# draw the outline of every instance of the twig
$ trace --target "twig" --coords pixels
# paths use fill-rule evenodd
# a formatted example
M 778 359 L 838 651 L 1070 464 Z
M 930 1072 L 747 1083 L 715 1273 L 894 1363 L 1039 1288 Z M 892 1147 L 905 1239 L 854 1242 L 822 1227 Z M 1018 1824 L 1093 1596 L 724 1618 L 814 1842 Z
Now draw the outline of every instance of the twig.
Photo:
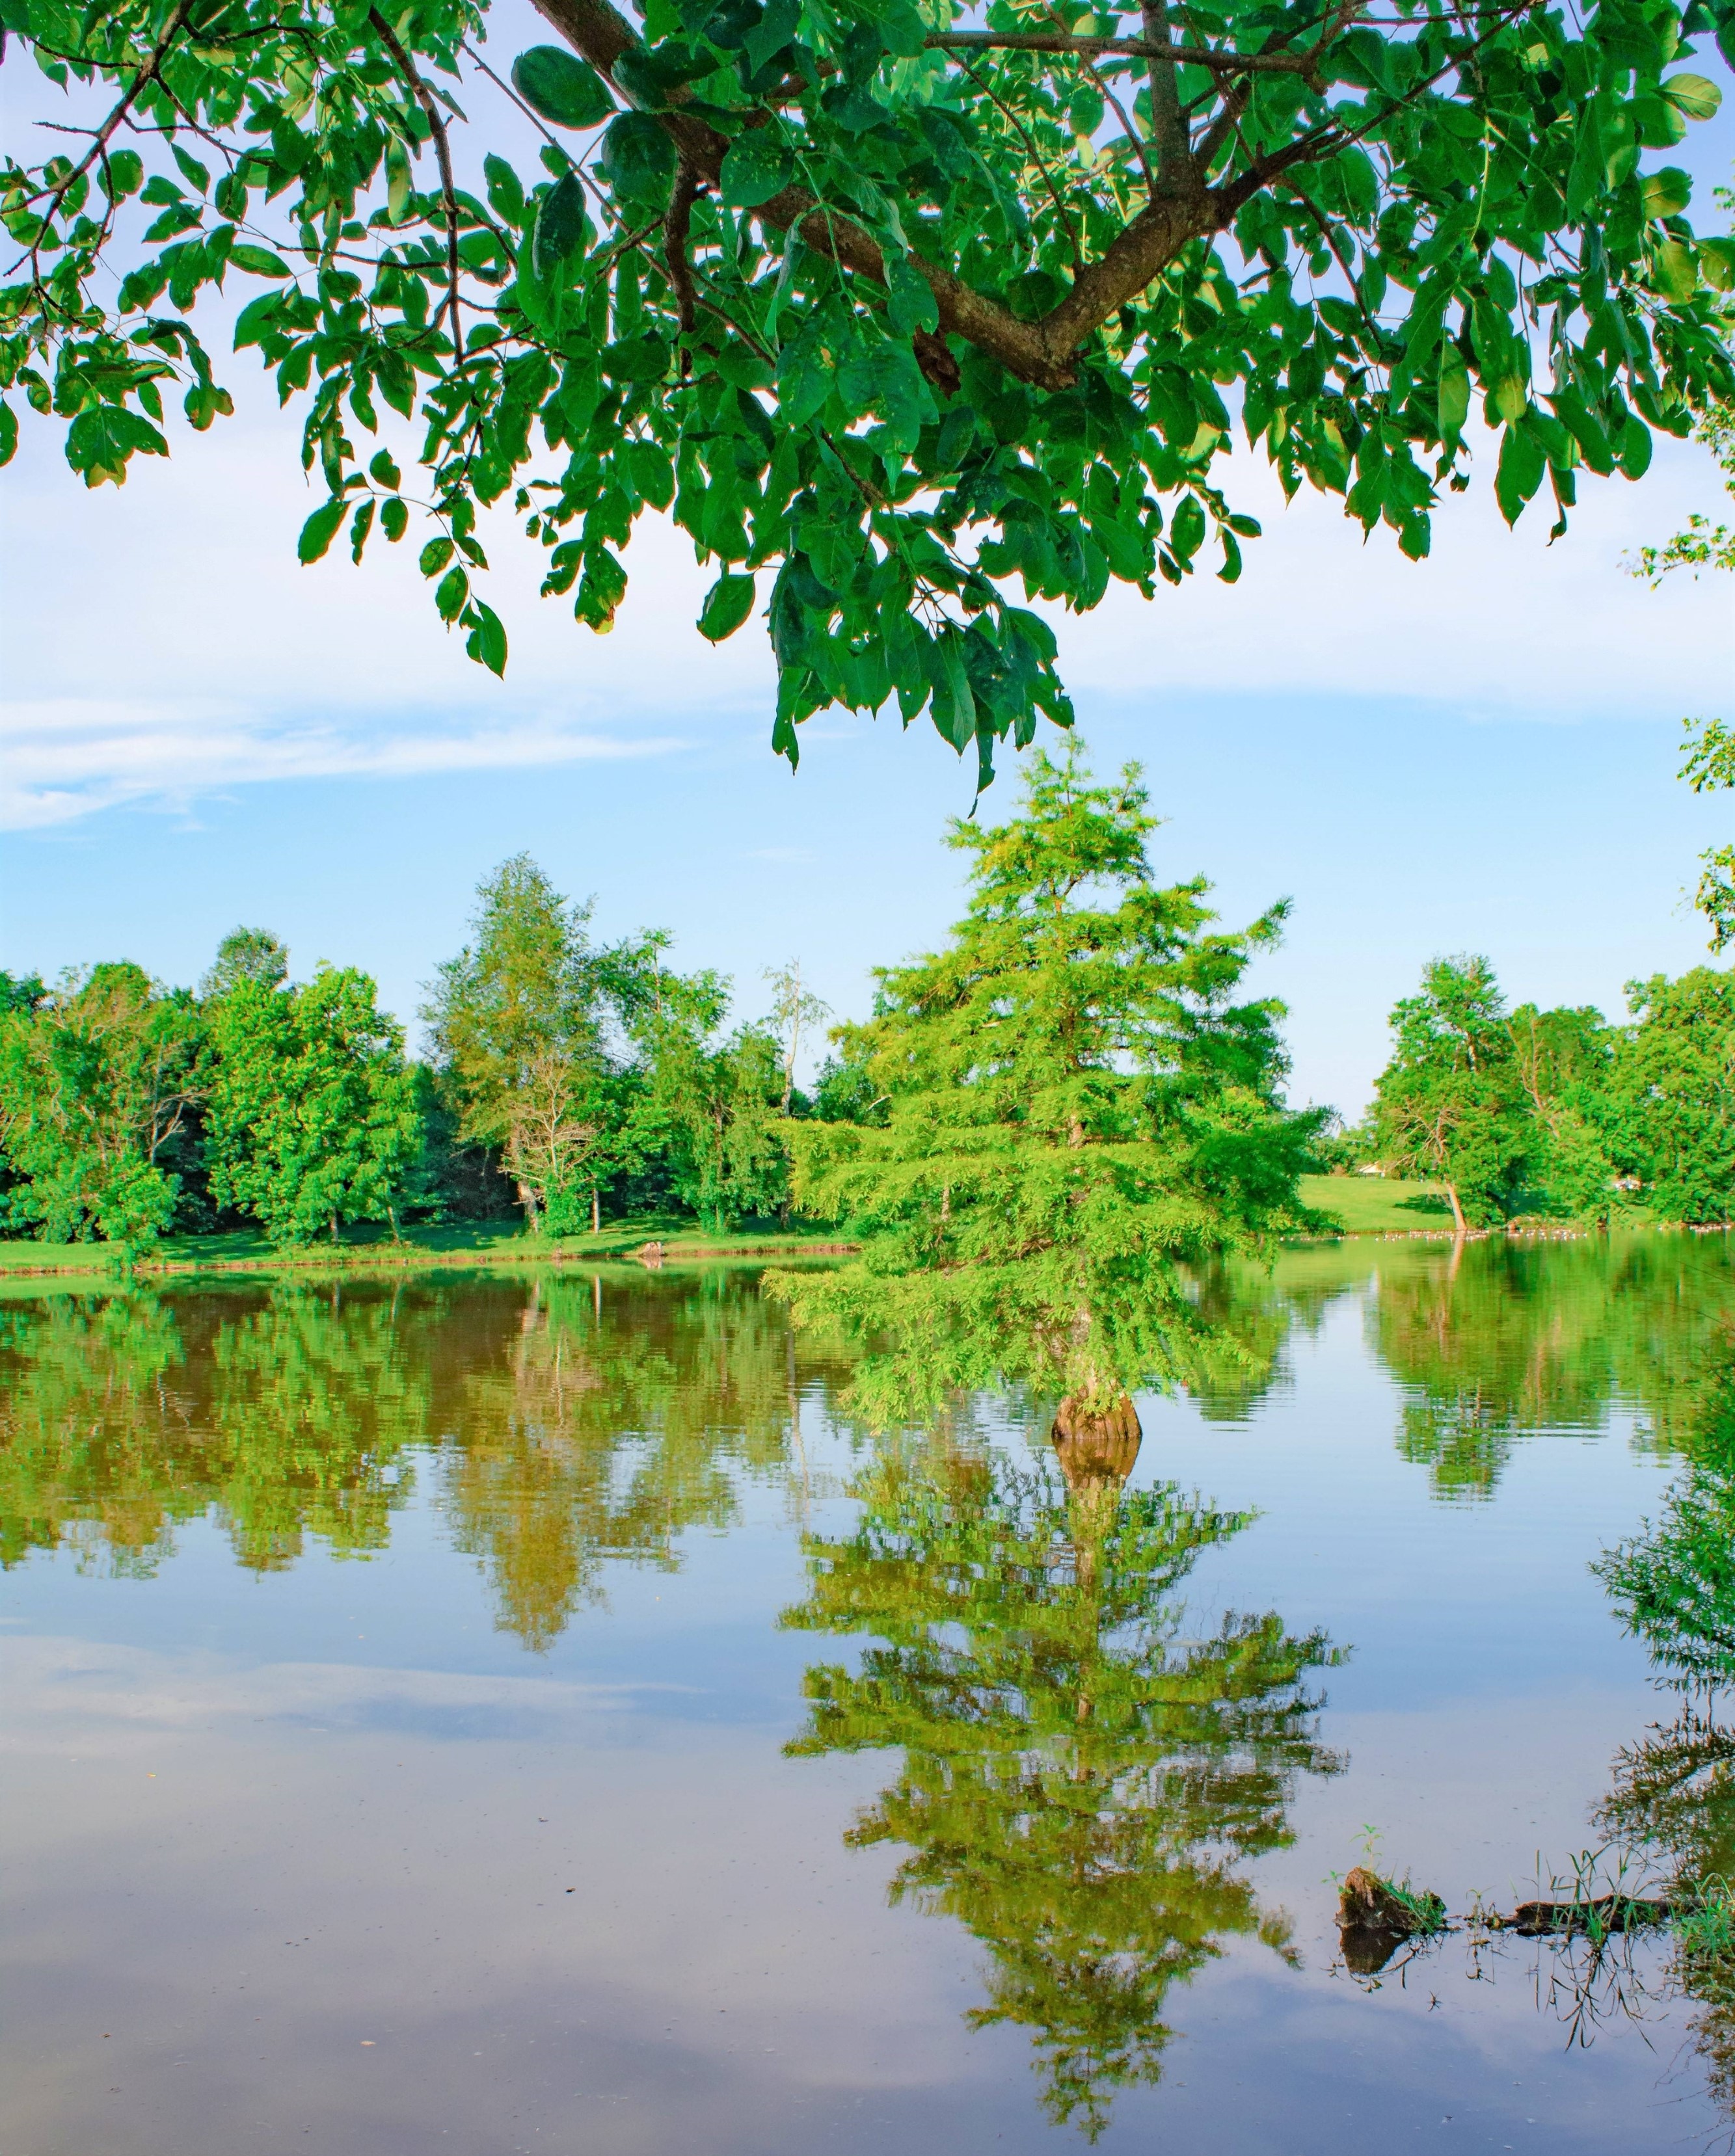
M 1280 54 L 1244 54 L 1200 46 L 1145 38 L 1075 36 L 1058 33 L 951 32 L 929 34 L 924 41 L 929 49 L 951 51 L 1018 51 L 1078 55 L 1140 58 L 1197 66 L 1223 73 L 1255 72 L 1308 73 L 1316 65 L 1316 59 L 1307 55 Z
M 1082 270 L 1084 265 L 1081 245 L 1069 212 L 1031 135 L 1016 113 L 999 96 L 993 88 L 966 60 L 960 60 L 961 70 L 973 80 L 1018 134 L 1032 162 L 1035 164 L 1054 203 L 1068 237 L 1076 270 Z
M 169 47 L 193 11 L 196 0 L 182 0 L 142 68 L 95 133 L 90 149 L 54 191 L 42 214 L 45 222 L 57 213 L 60 205 L 76 182 L 90 168 L 106 150 L 108 142 L 147 85 L 154 80 Z
M 368 22 L 388 50 L 429 121 L 440 174 L 447 228 L 448 298 L 440 312 L 450 307 L 454 358 L 463 360 L 463 343 L 460 316 L 461 275 L 458 230 L 458 208 L 446 128 L 433 92 L 420 76 L 407 51 L 377 8 L 369 8 Z

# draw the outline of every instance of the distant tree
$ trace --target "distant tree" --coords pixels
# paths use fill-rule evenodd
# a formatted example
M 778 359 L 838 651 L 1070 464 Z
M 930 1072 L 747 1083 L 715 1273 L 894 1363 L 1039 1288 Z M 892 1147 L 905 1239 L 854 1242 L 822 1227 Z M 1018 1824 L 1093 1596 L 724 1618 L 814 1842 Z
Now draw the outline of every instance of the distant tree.
M 218 1056 L 206 1113 L 213 1190 L 219 1200 L 255 1215 L 275 1242 L 301 1243 L 324 1229 L 335 1241 L 344 1222 L 392 1219 L 404 1178 L 419 1155 L 420 1138 L 414 1081 L 404 1062 L 401 1027 L 376 1006 L 374 983 L 360 971 L 322 967 L 309 983 L 292 989 L 241 978 L 214 1004 L 211 1030 Z
M 52 1240 L 100 1239 L 126 1244 L 151 1241 L 171 1225 L 180 1186 L 167 1155 L 206 1080 L 206 1058 L 200 1016 L 189 995 L 162 990 L 136 966 L 121 962 L 65 974 L 54 990 L 39 1000 L 30 981 L 0 1020 L 0 1147 L 16 1180 L 7 1198 L 10 1217 Z
M 1506 1213 L 1519 1182 L 1528 1137 L 1526 1108 L 1505 1003 L 1485 957 L 1465 956 L 1434 961 L 1424 969 L 1421 993 L 1395 1005 L 1390 1023 L 1396 1039 L 1392 1059 L 1377 1082 L 1375 1116 L 1382 1159 L 1398 1172 L 1439 1181 L 1447 1192 L 1457 1232 Z
M 1595 1007 L 1559 1008 L 1546 1011 L 1527 1004 L 1513 1012 L 1509 1021 L 1516 1076 L 1528 1109 L 1529 1132 L 1523 1167 L 1524 1203 L 1530 1207 L 1573 1218 L 1607 1219 L 1619 1199 L 1615 1164 L 1608 1148 L 1606 1091 L 1619 1035 Z
M 968 912 L 940 952 L 879 973 L 877 1015 L 837 1036 L 887 1103 L 883 1125 L 804 1121 L 790 1124 L 795 1200 L 807 1211 L 850 1223 L 864 1245 L 861 1261 L 824 1278 L 779 1281 L 801 1316 L 848 1320 L 879 1336 L 919 1391 L 1019 1377 L 1063 1394 L 1062 1419 L 1135 1426 L 1130 1389 L 1181 1376 L 1197 1352 L 1201 1324 L 1185 1267 L 1225 1250 L 1263 1253 L 1278 1232 L 1311 1220 L 1296 1193 L 1321 1116 L 1286 1112 L 1277 1095 L 1285 1067 L 1274 1001 L 1233 1001 L 1255 953 L 1275 942 L 1286 909 L 1279 905 L 1239 935 L 1215 931 L 1202 879 L 1166 888 L 1156 882 L 1145 848 L 1155 824 L 1135 767 L 1099 787 L 1072 752 L 1058 764 L 1037 753 L 1029 763 L 1022 814 L 1001 827 L 955 823 L 950 843 L 973 856 Z
M 767 1027 L 780 1045 L 783 1074 L 780 1111 L 786 1116 L 790 1111 L 796 1067 L 803 1034 L 817 1027 L 831 1014 L 829 1005 L 803 986 L 799 957 L 780 968 L 766 968 L 763 977 L 773 986 L 774 998 Z
M 718 1233 L 744 1216 L 769 1215 L 785 1207 L 789 1191 L 787 1153 L 782 1132 L 782 1088 L 787 1068 L 777 1042 L 763 1029 L 744 1025 L 726 1037 L 720 1032 L 728 1011 L 728 983 L 708 970 L 690 977 L 663 976 L 654 1007 L 639 1022 L 643 1083 L 634 1126 L 641 1151 L 662 1152 L 673 1195 Z
M 1614 1057 L 1608 1090 L 1611 1144 L 1642 1180 L 1650 1209 L 1660 1218 L 1696 1224 L 1724 1223 L 1735 1218 L 1735 976 L 1700 967 L 1672 981 L 1661 975 L 1627 985 L 1634 1020 Z
M 28 1016 L 44 1002 L 48 992 L 39 974 L 14 975 L 0 969 L 0 1017 L 15 1012 Z
M 239 927 L 220 941 L 214 963 L 201 980 L 199 993 L 206 1000 L 221 996 L 245 980 L 270 989 L 281 984 L 288 976 L 288 953 L 286 947 L 266 929 Z
M 883 1122 L 887 1100 L 878 1092 L 868 1062 L 860 1055 L 829 1055 L 818 1070 L 811 1101 L 811 1113 L 823 1121 L 854 1122 Z
M 588 932 L 590 906 L 568 904 L 527 854 L 507 861 L 479 886 L 473 942 L 440 968 L 422 1015 L 429 1027 L 436 1064 L 450 1075 L 460 1104 L 462 1137 L 499 1149 L 533 1233 L 552 1214 L 551 1225 L 573 1227 L 574 1203 L 594 1213 L 598 1183 L 632 1157 L 623 1034 L 655 1000 L 657 965 L 667 937 L 654 932 L 604 947 L 592 944 Z

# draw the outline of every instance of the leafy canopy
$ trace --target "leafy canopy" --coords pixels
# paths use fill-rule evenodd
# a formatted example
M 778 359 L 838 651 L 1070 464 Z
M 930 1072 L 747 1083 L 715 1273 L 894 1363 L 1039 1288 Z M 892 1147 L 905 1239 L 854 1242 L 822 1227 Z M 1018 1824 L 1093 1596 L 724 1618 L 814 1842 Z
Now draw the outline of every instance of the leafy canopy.
M 0 290 L 0 459 L 11 454 L 22 407 L 63 426 L 69 462 L 93 486 L 167 449 L 166 397 L 201 431 L 233 408 L 193 316 L 208 287 L 258 282 L 234 328 L 303 415 L 303 459 L 327 488 L 299 540 L 302 561 L 419 531 L 435 608 L 485 665 L 504 668 L 507 630 L 486 595 L 480 513 L 508 504 L 580 621 L 605 629 L 627 589 L 621 553 L 646 506 L 670 511 L 717 573 L 698 625 L 718 641 L 763 606 L 780 670 L 774 745 L 793 760 L 800 722 L 828 702 L 929 715 L 960 754 L 1070 717 L 1037 597 L 1088 610 L 1116 579 L 1147 591 L 1192 573 L 1212 532 L 1231 580 L 1254 525 L 1218 486 L 1235 418 L 1290 492 L 1313 485 L 1420 557 L 1440 491 L 1467 484 L 1473 413 L 1499 434 L 1495 491 L 1509 521 L 1547 484 L 1563 518 L 1581 470 L 1640 475 L 1652 445 L 1735 386 L 1714 300 L 1735 279 L 1735 241 L 1695 237 L 1686 173 L 1653 160 L 1719 105 L 1694 39 L 1735 53 L 1732 0 L 1604 0 L 1585 17 L 1529 0 L 1350 0 L 1322 11 L 1278 0 L 1175 0 L 1055 13 L 1029 0 L 649 0 L 637 28 L 605 0 L 542 0 L 558 44 L 489 58 L 481 0 L 417 0 L 393 18 L 358 0 L 123 0 L 94 14 L 67 0 L 0 0 L 0 20 L 53 85 L 81 86 L 46 161 L 0 168 L 0 216 L 16 251 Z
M 883 1125 L 790 1122 L 795 1198 L 806 1211 L 849 1221 L 865 1246 L 860 1263 L 817 1280 L 783 1283 L 803 1313 L 856 1317 L 894 1341 L 903 1377 L 929 1394 L 1001 1376 L 1026 1377 L 1104 1405 L 1137 1383 L 1174 1378 L 1206 1351 L 1206 1330 L 1182 1267 L 1228 1249 L 1262 1254 L 1275 1233 L 1310 1221 L 1296 1191 L 1321 1116 L 1286 1112 L 1276 1096 L 1286 1065 L 1276 1029 L 1283 1008 L 1270 999 L 1234 1001 L 1254 952 L 1276 941 L 1282 905 L 1238 935 L 1214 929 L 1202 878 L 1166 888 L 1156 883 L 1145 846 L 1155 823 L 1135 766 L 1114 785 L 1094 785 L 1072 749 L 1061 764 L 1037 752 L 1028 764 L 1024 814 L 998 829 L 955 822 L 950 842 L 974 855 L 969 911 L 941 952 L 880 973 L 877 1016 L 838 1034 L 884 1101 Z
M 243 978 L 211 1007 L 210 1026 L 216 1057 L 206 1108 L 207 1155 L 215 1200 L 252 1213 L 274 1241 L 298 1244 L 327 1229 L 335 1240 L 340 1222 L 390 1219 L 404 1177 L 419 1153 L 421 1136 L 414 1082 L 404 1061 L 402 1028 L 376 1006 L 373 981 L 357 969 L 321 967 L 311 981 L 293 989 Z
M 150 1242 L 171 1224 L 180 1185 L 181 1141 L 205 1078 L 209 1059 L 193 999 L 184 991 L 163 991 L 137 966 L 118 962 L 69 973 L 46 995 L 37 980 L 18 983 L 10 1009 L 0 1014 L 0 1155 L 18 1186 L 6 1195 L 9 1219 L 35 1225 L 47 1241 L 102 1239 L 122 1244 Z

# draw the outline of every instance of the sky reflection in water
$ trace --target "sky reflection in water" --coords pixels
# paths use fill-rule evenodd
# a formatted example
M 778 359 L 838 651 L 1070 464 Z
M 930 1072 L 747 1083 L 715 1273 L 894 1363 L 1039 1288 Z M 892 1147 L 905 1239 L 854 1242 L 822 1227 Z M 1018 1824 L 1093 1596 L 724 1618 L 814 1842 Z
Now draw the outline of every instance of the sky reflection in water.
M 1455 1938 L 1367 1984 L 1342 1969 L 1330 1879 L 1363 1856 L 1448 1897 L 1502 1906 L 1612 1831 L 1642 1842 L 1657 1871 L 1735 1856 L 1729 1746 L 1702 1696 L 1659 1690 L 1687 1654 L 1722 1651 L 1722 1456 L 1706 1390 L 1735 1282 L 1724 1239 L 1654 1236 L 1536 1249 L 1346 1246 L 1288 1255 L 1273 1280 L 1224 1276 L 1202 1291 L 1248 1349 L 1245 1378 L 1207 1399 L 1141 1402 L 1146 1435 L 1128 1488 L 1067 1489 L 1036 1402 L 964 1402 L 942 1426 L 878 1438 L 851 1419 L 842 1343 L 796 1337 L 740 1271 L 687 1279 L 560 1274 L 89 1296 L 38 1293 L 0 1303 L 0 1548 L 7 1573 L 3 1833 L 9 2144 L 23 2152 L 598 2151 L 1122 2148 L 1336 2153 L 1408 2144 L 1570 2150 L 1719 2146 L 1735 2118 L 1734 2047 L 1714 1971 L 1680 1999 L 1667 1946 L 1640 1940 L 1593 2025 L 1557 1948 Z M 1680 1577 L 1675 1636 L 1635 1610 L 1633 1580 Z M 1625 1585 L 1589 1568 L 1624 1545 Z

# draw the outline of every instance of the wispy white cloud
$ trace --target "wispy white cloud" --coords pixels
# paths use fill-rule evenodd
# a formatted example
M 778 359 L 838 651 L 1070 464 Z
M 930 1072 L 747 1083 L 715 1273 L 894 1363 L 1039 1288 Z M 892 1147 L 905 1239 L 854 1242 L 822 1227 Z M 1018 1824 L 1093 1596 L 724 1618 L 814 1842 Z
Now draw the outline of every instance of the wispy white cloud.
M 198 698 L 183 704 L 69 698 L 0 702 L 0 825 L 18 830 L 66 823 L 100 809 L 142 801 L 187 802 L 201 793 L 275 780 L 340 777 L 384 778 L 476 770 L 560 766 L 584 761 L 662 756 L 683 746 L 677 737 L 604 735 L 542 716 L 437 726 L 368 712 L 347 723 L 311 723 Z

